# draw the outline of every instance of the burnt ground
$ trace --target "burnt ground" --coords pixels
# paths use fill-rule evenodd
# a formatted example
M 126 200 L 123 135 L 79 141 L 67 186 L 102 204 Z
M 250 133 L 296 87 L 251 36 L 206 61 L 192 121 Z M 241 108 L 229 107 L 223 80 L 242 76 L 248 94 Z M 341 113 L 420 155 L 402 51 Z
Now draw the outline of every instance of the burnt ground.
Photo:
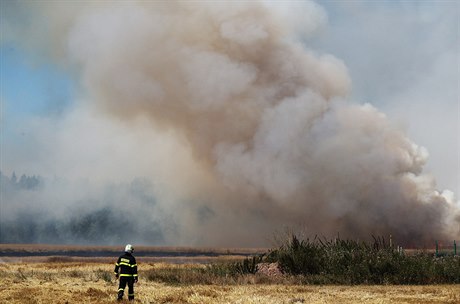
M 74 261 L 99 262 L 107 260 L 111 260 L 121 254 L 123 250 L 123 246 L 91 246 L 57 245 L 35 244 L 0 244 L 0 261 L 7 262 L 15 262 L 20 261 L 35 262 L 52 261 L 50 262 L 69 261 Z M 217 259 L 237 259 L 267 252 L 267 249 L 261 248 L 228 248 L 192 247 L 168 247 L 136 246 L 134 254 L 139 260 L 146 262 L 150 261 L 155 262 L 162 261 L 172 263 L 182 263 L 195 262 L 204 263 L 213 261 Z

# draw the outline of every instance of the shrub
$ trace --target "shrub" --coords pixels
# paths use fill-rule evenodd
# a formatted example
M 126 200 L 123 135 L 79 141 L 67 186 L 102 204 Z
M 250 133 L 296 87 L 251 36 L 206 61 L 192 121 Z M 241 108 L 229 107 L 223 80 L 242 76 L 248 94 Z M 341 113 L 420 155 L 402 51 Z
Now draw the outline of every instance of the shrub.
M 231 275 L 236 275 L 255 274 L 257 271 L 257 264 L 262 262 L 263 260 L 263 255 L 259 256 L 254 256 L 247 258 L 240 262 L 240 261 L 232 263 L 229 265 L 230 271 L 229 271 Z
M 112 282 L 112 278 L 113 276 L 111 272 L 105 270 L 99 269 L 98 269 L 95 274 L 96 274 L 96 279 L 101 279 L 105 281 L 106 282 L 110 283 Z
M 287 273 L 294 275 L 306 275 L 310 274 L 312 275 L 319 274 L 324 266 L 324 253 L 318 243 L 309 241 L 309 239 L 300 241 L 294 234 L 289 241 L 278 249 L 273 251 L 268 255 L 267 260 L 269 262 L 278 262 L 282 270 Z

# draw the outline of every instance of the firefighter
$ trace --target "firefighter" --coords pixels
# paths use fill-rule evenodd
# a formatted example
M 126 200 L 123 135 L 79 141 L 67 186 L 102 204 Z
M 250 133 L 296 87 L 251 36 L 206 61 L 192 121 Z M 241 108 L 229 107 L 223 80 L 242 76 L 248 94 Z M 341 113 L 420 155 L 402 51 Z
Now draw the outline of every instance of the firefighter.
M 122 300 L 124 292 L 126 285 L 128 285 L 128 300 L 130 301 L 134 300 L 134 283 L 138 282 L 137 266 L 135 257 L 132 254 L 134 249 L 130 243 L 125 246 L 124 254 L 119 257 L 117 263 L 115 264 L 115 268 L 114 272 L 117 279 L 119 278 L 118 300 Z

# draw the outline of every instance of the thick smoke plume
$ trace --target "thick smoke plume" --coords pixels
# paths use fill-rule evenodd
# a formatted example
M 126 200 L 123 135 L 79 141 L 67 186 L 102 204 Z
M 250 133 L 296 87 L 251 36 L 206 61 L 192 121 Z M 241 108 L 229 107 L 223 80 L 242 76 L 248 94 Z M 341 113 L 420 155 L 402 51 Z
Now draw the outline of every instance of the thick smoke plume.
M 95 107 L 100 114 L 121 121 L 126 129 L 143 119 L 156 132 L 174 140 L 177 153 L 172 151 L 170 161 L 151 168 L 152 176 L 168 185 L 159 196 L 159 203 L 177 224 L 174 236 L 166 242 L 210 244 L 260 245 L 275 231 L 285 227 L 303 226 L 309 234 L 363 238 L 373 235 L 391 235 L 401 243 L 410 244 L 453 238 L 458 232 L 458 208 L 436 189 L 434 178 L 422 174 L 427 152 L 413 143 L 377 109 L 368 104 L 354 104 L 346 100 L 352 84 L 344 63 L 331 55 L 317 54 L 301 41 L 313 32 L 326 20 L 320 7 L 311 2 L 301 3 L 292 12 L 303 9 L 303 18 L 284 18 L 293 15 L 281 13 L 268 4 L 256 2 L 194 2 L 156 1 L 122 2 L 116 1 L 99 3 L 70 9 L 54 3 L 50 7 L 40 6 L 52 22 L 56 18 L 54 41 L 55 52 L 78 67 L 87 107 Z M 133 163 L 143 152 L 132 150 Z M 144 141 L 154 141 L 148 135 Z

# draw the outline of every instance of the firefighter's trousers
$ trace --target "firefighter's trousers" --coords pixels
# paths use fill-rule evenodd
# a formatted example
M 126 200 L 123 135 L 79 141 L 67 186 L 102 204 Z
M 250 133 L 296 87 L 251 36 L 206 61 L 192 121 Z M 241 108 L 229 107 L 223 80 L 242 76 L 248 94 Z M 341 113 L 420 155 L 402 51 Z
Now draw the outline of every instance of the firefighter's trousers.
M 134 298 L 134 278 L 132 277 L 121 276 L 119 281 L 118 298 L 119 299 L 121 299 L 123 296 L 126 285 L 128 285 L 128 298 L 129 300 L 133 300 Z

